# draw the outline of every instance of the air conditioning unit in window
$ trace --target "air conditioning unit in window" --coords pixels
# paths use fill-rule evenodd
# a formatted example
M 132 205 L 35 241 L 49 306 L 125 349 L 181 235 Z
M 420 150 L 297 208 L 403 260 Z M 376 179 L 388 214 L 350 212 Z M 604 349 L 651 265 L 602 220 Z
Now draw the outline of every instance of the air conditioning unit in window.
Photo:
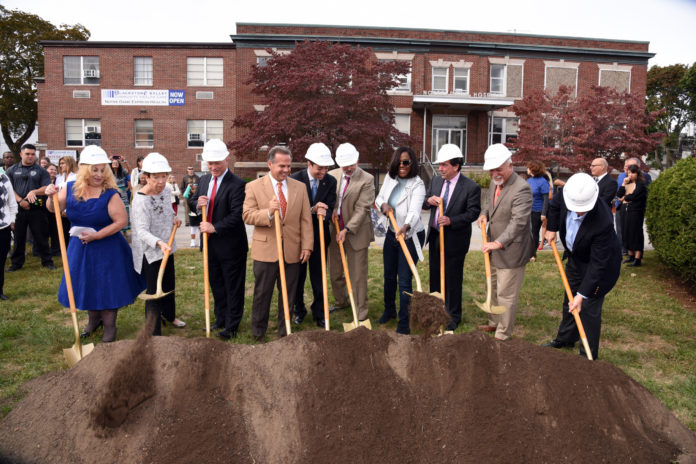
M 196 133 L 191 133 L 189 134 L 188 135 L 188 140 L 191 141 L 202 141 L 202 134 Z
M 99 132 L 98 128 L 99 130 L 98 126 L 86 126 L 85 131 L 88 133 L 97 133 Z
M 83 76 L 86 78 L 99 78 L 99 70 L 91 69 L 87 69 L 83 71 Z

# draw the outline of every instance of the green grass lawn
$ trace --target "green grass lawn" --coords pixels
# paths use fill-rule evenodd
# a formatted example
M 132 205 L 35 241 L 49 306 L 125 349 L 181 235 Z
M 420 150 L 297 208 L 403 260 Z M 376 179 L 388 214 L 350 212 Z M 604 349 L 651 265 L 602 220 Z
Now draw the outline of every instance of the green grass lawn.
M 670 408 L 688 426 L 696 432 L 696 305 L 687 303 L 686 307 L 676 299 L 669 296 L 669 274 L 653 252 L 647 252 L 644 268 L 624 268 L 619 282 L 605 300 L 600 354 L 600 358 L 617 366 L 646 387 Z M 12 300 L 0 302 L 0 417 L 4 417 L 21 397 L 23 383 L 44 373 L 67 368 L 61 349 L 70 347 L 74 340 L 69 313 L 56 300 L 61 271 L 44 271 L 37 258 L 29 257 L 22 271 L 6 274 L 5 292 Z M 520 299 L 514 336 L 536 344 L 551 340 L 555 335 L 559 321 L 563 287 L 551 253 L 543 252 L 535 263 L 528 265 Z M 202 269 L 202 258 L 198 251 L 185 249 L 176 252 L 177 296 L 177 315 L 189 324 L 185 329 L 164 328 L 164 334 L 199 338 L 204 323 Z M 485 300 L 482 253 L 472 252 L 467 255 L 463 287 L 464 319 L 457 332 L 468 332 L 486 322 L 486 315 L 474 306 L 472 299 Z M 376 330 L 383 306 L 383 280 L 381 250 L 370 250 L 369 291 L 370 317 Z M 134 338 L 144 319 L 143 301 L 137 300 L 135 304 L 120 311 L 117 322 L 119 339 Z M 253 277 L 249 259 L 247 269 L 245 316 L 241 324 L 239 338 L 229 343 L 251 343 L 250 324 Z M 342 330 L 342 323 L 351 320 L 350 310 L 338 312 L 331 320 L 331 330 Z M 309 316 L 297 330 L 318 330 Z M 420 263 L 419 269 L 426 291 L 428 279 L 426 263 Z M 392 321 L 379 330 L 395 330 L 396 322 Z M 86 313 L 78 313 L 81 328 L 86 324 Z M 275 333 L 276 323 L 272 317 L 268 335 Z M 101 331 L 89 341 L 100 344 Z M 307 281 L 305 295 L 312 295 Z M 277 291 L 271 307 L 276 307 Z

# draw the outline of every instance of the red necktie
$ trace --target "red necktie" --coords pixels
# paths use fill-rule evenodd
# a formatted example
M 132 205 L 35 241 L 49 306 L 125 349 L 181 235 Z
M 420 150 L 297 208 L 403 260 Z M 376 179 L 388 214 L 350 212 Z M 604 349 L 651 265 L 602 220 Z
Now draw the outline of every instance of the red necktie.
M 500 195 L 502 188 L 499 184 L 496 188 L 494 199 L 494 206 L 498 205 L 497 204 L 498 198 Z
M 284 219 L 286 214 L 287 206 L 287 202 L 282 190 L 282 183 L 278 181 L 278 196 L 280 205 L 281 213 L 282 218 Z
M 346 177 L 346 182 L 341 197 L 341 210 L 339 216 L 339 225 L 342 230 L 344 227 L 344 223 L 342 213 L 343 204 L 342 202 L 351 179 L 350 177 Z
M 212 217 L 217 187 L 217 182 L 218 178 L 214 176 L 214 183 L 212 191 L 209 200 L 207 216 L 206 221 L 210 223 L 212 223 Z

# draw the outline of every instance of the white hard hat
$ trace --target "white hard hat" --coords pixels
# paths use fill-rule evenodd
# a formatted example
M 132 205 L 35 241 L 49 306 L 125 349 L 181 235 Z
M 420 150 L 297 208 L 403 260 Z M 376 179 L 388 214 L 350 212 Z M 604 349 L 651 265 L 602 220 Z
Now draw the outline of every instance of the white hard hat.
M 154 152 L 147 155 L 144 159 L 142 165 L 142 171 L 149 173 L 164 173 L 171 172 L 171 168 L 167 160 L 164 156 L 156 152 Z
M 312 143 L 308 149 L 305 155 L 306 159 L 320 166 L 333 166 L 334 162 L 331 155 L 330 149 L 323 143 Z
M 566 183 L 563 189 L 563 196 L 565 204 L 568 210 L 576 212 L 586 212 L 591 210 L 594 206 L 598 197 L 599 189 L 597 184 L 591 176 L 585 173 L 578 173 L 571 176 Z
M 504 163 L 511 158 L 512 154 L 508 148 L 502 143 L 498 143 L 489 146 L 486 151 L 484 157 L 484 163 L 483 170 L 490 170 L 495 169 L 499 167 Z
M 100 147 L 96 145 L 89 145 L 83 149 L 80 155 L 79 164 L 91 165 L 104 164 L 109 164 L 110 161 L 106 152 Z
M 440 148 L 437 154 L 437 158 L 435 162 L 437 164 L 454 159 L 459 158 L 463 158 L 462 152 L 459 146 L 454 144 L 443 144 Z
M 205 143 L 202 155 L 203 160 L 213 162 L 218 161 L 222 161 L 228 157 L 229 152 L 225 143 L 218 139 L 211 139 Z
M 339 145 L 336 151 L 336 164 L 341 167 L 350 166 L 356 164 L 358 160 L 359 154 L 355 146 L 350 143 L 344 143 Z

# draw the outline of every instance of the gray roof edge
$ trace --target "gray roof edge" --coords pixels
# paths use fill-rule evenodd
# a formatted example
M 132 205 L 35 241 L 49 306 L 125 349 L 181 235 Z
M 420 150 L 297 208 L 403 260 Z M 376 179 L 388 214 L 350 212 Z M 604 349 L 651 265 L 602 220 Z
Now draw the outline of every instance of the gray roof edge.
M 470 34 L 515 36 L 545 38 L 579 40 L 589 40 L 607 42 L 613 42 L 643 44 L 649 44 L 649 41 L 614 39 L 609 39 L 593 37 L 586 37 L 564 36 L 523 33 L 481 31 L 476 31 L 445 29 L 420 28 L 400 27 L 371 26 L 341 25 L 309 24 L 277 23 L 238 22 L 237 22 L 236 25 L 251 26 L 300 27 L 331 28 L 374 30 L 416 31 L 421 32 L 469 33 Z
M 219 42 L 215 43 L 209 42 L 145 42 L 123 41 L 72 41 L 50 40 L 45 40 L 40 42 L 41 46 L 68 47 L 78 47 L 109 48 L 224 48 L 233 49 L 237 47 L 233 42 Z

